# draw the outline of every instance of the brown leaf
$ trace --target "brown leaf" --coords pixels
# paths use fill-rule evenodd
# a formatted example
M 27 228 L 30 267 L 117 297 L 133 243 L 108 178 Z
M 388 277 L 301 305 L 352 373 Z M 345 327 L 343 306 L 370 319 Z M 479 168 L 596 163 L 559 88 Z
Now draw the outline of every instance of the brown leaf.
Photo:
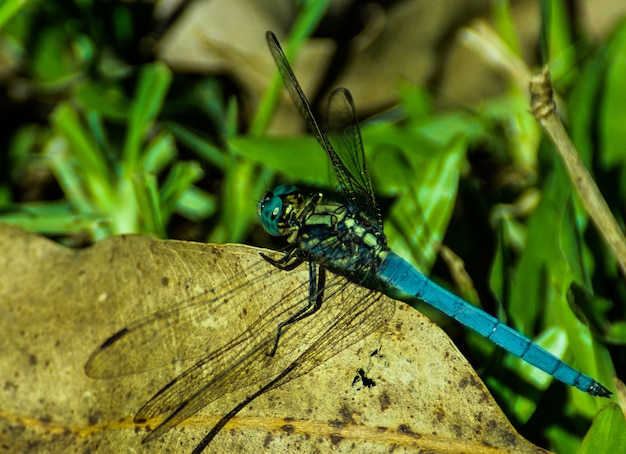
M 219 419 L 254 391 L 278 377 L 278 388 L 260 396 L 234 417 L 214 439 L 207 452 L 236 452 L 256 447 L 272 451 L 397 452 L 425 450 L 436 452 L 544 452 L 519 436 L 496 406 L 486 388 L 445 334 L 426 318 L 403 303 L 397 303 L 353 285 L 346 292 L 332 294 L 343 278 L 328 276 L 325 301 L 318 313 L 292 324 L 282 335 L 274 358 L 264 353 L 273 343 L 275 329 L 267 315 L 276 310 L 294 310 L 285 301 L 300 301 L 307 291 L 308 271 L 305 265 L 287 274 L 258 259 L 259 249 L 234 245 L 221 246 L 129 236 L 109 238 L 85 250 L 71 250 L 13 227 L 0 224 L 0 302 L 2 308 L 0 347 L 0 372 L 4 389 L 0 396 L 0 444 L 14 451 L 189 452 Z M 150 443 L 140 442 L 159 421 L 135 424 L 132 417 L 151 396 L 204 354 L 234 340 L 249 339 L 239 353 L 249 352 L 260 338 L 262 353 L 252 357 L 236 374 L 225 375 L 233 384 L 231 391 Z M 87 378 L 84 367 L 89 357 L 109 336 L 126 327 L 149 337 L 127 336 L 132 342 L 96 355 L 90 364 L 90 375 L 114 375 L 124 372 L 150 370 L 104 379 Z M 352 334 L 370 319 L 386 322 L 371 335 L 360 341 Z M 207 369 L 203 384 L 222 370 Z M 178 357 L 187 358 L 164 367 L 154 367 Z M 160 327 L 161 331 L 140 330 L 137 326 Z M 267 324 L 260 328 L 252 323 L 259 318 Z M 281 378 L 280 368 L 294 367 Z M 234 281 L 244 286 L 232 289 Z

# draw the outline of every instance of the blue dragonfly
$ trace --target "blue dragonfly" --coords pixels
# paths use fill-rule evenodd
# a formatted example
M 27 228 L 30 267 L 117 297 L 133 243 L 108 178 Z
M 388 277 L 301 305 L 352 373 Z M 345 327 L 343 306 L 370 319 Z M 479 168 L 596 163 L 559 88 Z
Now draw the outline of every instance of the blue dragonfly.
M 282 185 L 265 194 L 259 210 L 264 228 L 272 235 L 285 236 L 290 245 L 282 259 L 274 261 L 268 258 L 275 266 L 288 269 L 303 261 L 317 264 L 335 273 L 348 276 L 365 286 L 380 290 L 392 297 L 406 301 L 417 299 L 427 303 L 511 353 L 568 385 L 575 387 L 594 396 L 609 397 L 612 393 L 599 382 L 568 365 L 525 336 L 431 281 L 388 247 L 369 174 L 366 167 L 361 136 L 351 94 L 347 89 L 340 88 L 331 93 L 328 112 L 329 131 L 322 130 L 314 118 L 310 105 L 273 33 L 267 32 L 267 40 L 288 92 L 317 140 L 329 156 L 346 199 L 343 203 L 326 199 L 321 193 L 304 197 L 295 186 Z M 279 326 L 277 340 L 282 327 L 313 313 L 319 308 L 320 302 L 311 299 L 310 304 L 299 313 Z
M 391 300 L 381 298 L 381 292 L 398 299 L 424 301 L 512 353 L 567 384 L 596 396 L 607 397 L 612 393 L 601 384 L 564 363 L 529 339 L 434 283 L 389 249 L 364 156 L 361 135 L 351 94 L 344 88 L 337 89 L 329 96 L 328 128 L 322 129 L 314 117 L 310 106 L 274 34 L 267 31 L 268 46 L 290 95 L 315 137 L 328 154 L 345 198 L 339 201 L 320 193 L 304 195 L 295 186 L 282 185 L 266 193 L 257 207 L 262 224 L 270 235 L 286 237 L 289 245 L 279 259 L 262 254 L 263 259 L 280 269 L 288 271 L 308 262 L 309 278 L 305 290 L 282 299 L 224 345 L 213 348 L 210 339 L 202 339 L 189 356 L 195 363 L 154 395 L 136 414 L 135 422 L 143 422 L 164 414 L 166 418 L 142 441 L 147 442 L 155 439 L 222 396 L 252 385 L 259 385 L 220 420 L 195 448 L 194 453 L 203 451 L 229 420 L 257 397 L 313 369 L 344 349 L 369 335 L 392 317 L 395 310 Z M 113 335 L 93 353 L 85 367 L 87 375 L 98 379 L 139 372 L 153 368 L 154 350 L 163 350 L 164 363 L 185 358 L 177 356 L 179 344 L 187 342 L 203 323 L 199 319 L 211 317 L 216 307 L 225 305 L 245 283 L 227 282 L 204 295 L 137 322 Z M 257 266 L 246 269 L 246 281 L 262 288 L 265 277 Z M 359 284 L 362 289 L 349 297 L 343 295 L 347 281 Z M 345 279 L 326 278 L 326 269 Z

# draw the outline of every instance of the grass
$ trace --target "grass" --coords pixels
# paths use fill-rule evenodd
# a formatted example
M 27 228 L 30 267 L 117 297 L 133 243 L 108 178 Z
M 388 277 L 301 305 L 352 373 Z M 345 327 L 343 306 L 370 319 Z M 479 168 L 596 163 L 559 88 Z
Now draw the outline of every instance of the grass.
M 327 158 L 312 137 L 268 137 L 264 134 L 282 87 L 275 77 L 247 131 L 241 133 L 235 91 L 222 79 L 175 75 L 163 64 L 137 52 L 138 42 L 157 24 L 145 22 L 146 5 L 81 2 L 68 7 L 44 2 L 9 1 L 0 5 L 1 51 L 12 69 L 4 80 L 6 93 L 26 93 L 1 100 L 15 114 L 5 120 L 0 185 L 0 219 L 69 244 L 129 232 L 165 238 L 180 237 L 216 242 L 265 243 L 255 216 L 255 203 L 272 182 L 294 182 L 329 186 Z M 385 218 L 385 228 L 392 248 L 442 284 L 499 317 L 614 390 L 615 370 L 624 370 L 626 288 L 615 258 L 591 223 L 557 154 L 530 113 L 526 89 L 511 75 L 506 94 L 465 109 L 438 113 L 426 88 L 402 83 L 394 121 L 379 116 L 362 125 L 368 163 Z M 543 50 L 561 99 L 559 106 L 574 143 L 623 231 L 626 200 L 626 132 L 623 109 L 626 98 L 626 25 L 622 22 L 603 42 L 592 44 L 588 37 L 576 36 L 562 1 L 543 2 Z M 606 402 L 564 387 L 471 333 L 457 333 L 453 338 L 476 367 L 517 429 L 531 441 L 557 452 L 596 451 L 621 423 L 613 407 L 606 407 L 595 420 L 594 429 L 582 443 L 592 419 Z M 286 51 L 290 59 L 319 23 L 325 4 L 310 1 L 297 18 Z M 507 2 L 495 2 L 493 12 L 496 34 L 512 57 L 520 52 Z

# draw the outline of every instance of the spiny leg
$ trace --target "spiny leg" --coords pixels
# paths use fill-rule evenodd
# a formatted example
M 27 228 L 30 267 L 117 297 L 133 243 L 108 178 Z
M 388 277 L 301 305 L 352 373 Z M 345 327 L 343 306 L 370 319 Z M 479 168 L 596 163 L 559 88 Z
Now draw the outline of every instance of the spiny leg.
M 299 249 L 293 247 L 288 250 L 285 253 L 280 259 L 274 259 L 270 257 L 263 253 L 260 253 L 261 257 L 269 263 L 278 268 L 284 271 L 291 271 L 299 266 L 304 260 L 298 256 Z
M 268 356 L 274 356 L 277 349 L 282 330 L 284 327 L 303 319 L 315 313 L 322 306 L 326 274 L 324 268 L 320 266 L 319 275 L 317 277 L 317 271 L 315 262 L 309 261 L 309 293 L 308 302 L 306 306 L 302 308 L 288 319 L 278 324 L 275 342 L 273 347 Z

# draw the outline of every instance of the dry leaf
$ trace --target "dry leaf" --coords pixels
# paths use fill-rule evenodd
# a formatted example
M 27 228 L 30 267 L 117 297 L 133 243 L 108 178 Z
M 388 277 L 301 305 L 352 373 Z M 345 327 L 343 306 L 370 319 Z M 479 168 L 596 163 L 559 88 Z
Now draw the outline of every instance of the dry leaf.
M 3 307 L 0 367 L 4 392 L 0 393 L 0 445 L 14 452 L 38 451 L 55 452 L 190 452 L 216 422 L 262 383 L 226 394 L 149 444 L 140 442 L 159 421 L 133 424 L 135 412 L 154 394 L 202 354 L 250 332 L 240 327 L 271 310 L 290 295 L 306 295 L 308 273 L 306 265 L 288 274 L 258 259 L 259 249 L 233 245 L 222 246 L 130 236 L 112 237 L 84 250 L 69 250 L 45 239 L 7 225 L 0 225 L 0 303 Z M 320 311 L 292 325 L 282 336 L 275 357 L 259 355 L 233 380 L 251 378 L 266 384 L 278 369 L 304 354 L 308 362 L 287 372 L 283 385 L 262 395 L 236 415 L 215 438 L 206 452 L 238 452 L 255 448 L 276 452 L 349 452 L 406 452 L 427 450 L 433 452 L 544 452 L 516 434 L 479 379 L 445 334 L 425 317 L 409 307 L 353 286 L 338 296 L 331 293 L 342 278 L 328 276 L 326 301 Z M 83 370 L 89 357 L 110 335 L 143 319 L 163 328 L 124 354 L 124 349 L 102 356 L 96 368 L 101 371 L 151 370 L 105 379 L 89 379 Z M 394 316 L 362 341 L 350 338 L 362 315 L 386 320 L 397 306 Z M 156 365 L 179 355 L 189 360 L 156 369 Z M 246 284 L 214 300 L 232 281 Z M 317 337 L 321 326 L 330 327 L 336 322 L 336 316 L 342 324 Z M 341 314 L 341 304 L 349 304 L 351 314 Z M 158 323 L 152 314 L 170 314 Z M 174 328 L 183 319 L 186 329 L 181 332 Z M 175 316 L 197 314 L 198 320 Z M 203 319 L 201 308 L 212 316 Z M 265 361 L 266 374 L 258 365 Z M 185 343 L 200 340 L 199 346 Z

